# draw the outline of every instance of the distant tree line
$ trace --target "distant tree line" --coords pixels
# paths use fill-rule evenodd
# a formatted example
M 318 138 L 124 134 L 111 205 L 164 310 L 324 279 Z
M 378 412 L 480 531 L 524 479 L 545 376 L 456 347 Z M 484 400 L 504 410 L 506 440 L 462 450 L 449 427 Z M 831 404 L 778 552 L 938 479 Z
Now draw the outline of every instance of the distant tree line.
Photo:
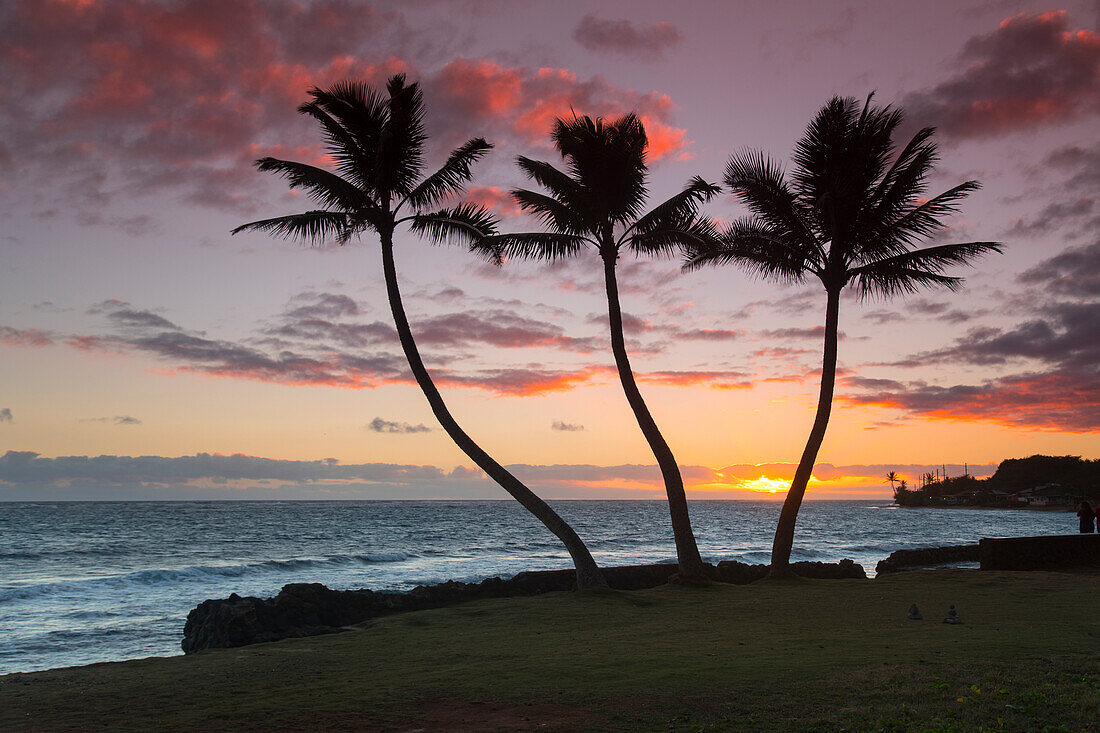
M 979 479 L 969 475 L 941 478 L 925 473 L 921 478 L 922 486 L 910 489 L 902 480 L 894 489 L 894 503 L 904 506 L 969 505 L 974 506 L 1023 506 L 1027 504 L 1020 492 L 1045 491 L 1048 497 L 1060 500 L 1053 503 L 1069 503 L 1075 500 L 1086 499 L 1094 502 L 1100 499 L 1100 459 L 1090 460 L 1075 456 L 1056 456 L 1035 455 L 1021 459 L 1008 459 L 1002 462 L 995 473 L 986 479 Z M 890 472 L 885 479 L 893 485 L 898 481 L 896 472 Z

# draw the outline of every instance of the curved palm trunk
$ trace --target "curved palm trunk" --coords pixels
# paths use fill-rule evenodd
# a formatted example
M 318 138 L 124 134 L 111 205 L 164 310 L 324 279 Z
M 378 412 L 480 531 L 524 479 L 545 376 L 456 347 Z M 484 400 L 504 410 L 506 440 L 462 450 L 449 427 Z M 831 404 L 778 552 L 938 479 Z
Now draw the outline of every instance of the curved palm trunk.
M 625 344 L 615 268 L 616 254 L 603 255 L 606 291 L 610 321 L 611 344 L 621 384 L 641 430 L 657 461 L 663 477 L 668 499 L 680 575 L 689 578 L 706 578 L 705 571 L 691 526 L 686 497 L 681 474 L 674 456 L 655 423 L 640 393 L 631 369 Z
M 840 291 L 828 290 L 823 359 L 819 399 L 815 420 L 807 444 L 784 502 L 774 539 L 769 577 L 776 578 L 790 577 L 793 573 L 790 569 L 790 561 L 797 515 L 829 422 L 834 391 L 837 359 L 839 301 Z
M 389 302 L 400 341 L 415 379 L 428 401 L 435 416 L 448 435 L 469 458 L 562 541 L 572 558 L 576 569 L 577 585 L 579 589 L 607 586 L 607 582 L 584 543 L 569 524 L 562 519 L 552 508 L 479 447 L 460 427 L 450 413 L 424 365 L 414 340 L 401 300 L 393 255 L 392 235 L 383 233 L 381 237 L 384 273 Z

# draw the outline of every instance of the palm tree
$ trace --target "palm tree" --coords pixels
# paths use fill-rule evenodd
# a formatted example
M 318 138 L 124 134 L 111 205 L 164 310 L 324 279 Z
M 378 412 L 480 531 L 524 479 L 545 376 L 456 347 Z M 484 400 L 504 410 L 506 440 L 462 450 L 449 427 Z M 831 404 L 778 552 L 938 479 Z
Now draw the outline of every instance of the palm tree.
M 696 176 L 682 191 L 643 215 L 646 192 L 646 134 L 642 122 L 632 113 L 611 121 L 586 116 L 556 121 L 552 131 L 552 141 L 566 163 L 567 173 L 548 163 L 520 156 L 516 161 L 526 176 L 547 190 L 547 194 L 526 190 L 511 192 L 521 209 L 538 217 L 551 232 L 502 234 L 494 238 L 505 257 L 551 260 L 577 255 L 590 246 L 602 259 L 610 323 L 611 345 L 622 386 L 642 432 L 654 454 L 662 474 L 669 504 L 681 578 L 705 579 L 705 571 L 691 526 L 683 482 L 675 457 L 658 428 L 636 384 L 626 350 L 615 266 L 624 247 L 637 255 L 671 254 L 677 246 L 717 236 L 717 231 L 710 222 L 697 216 L 698 206 L 715 195 L 720 189 Z
M 855 99 L 834 97 L 819 111 L 793 152 L 794 169 L 788 181 L 781 166 L 759 152 L 744 152 L 731 157 L 724 181 L 752 214 L 727 226 L 719 242 L 685 248 L 685 270 L 712 264 L 734 263 L 771 280 L 797 284 L 812 276 L 820 280 L 826 292 L 824 350 L 819 399 L 814 424 L 785 501 L 774 538 L 770 576 L 787 577 L 797 515 L 828 424 L 835 383 L 840 295 L 850 285 L 862 297 L 887 297 L 911 293 L 926 287 L 960 288 L 962 279 L 943 274 L 949 265 L 966 264 L 981 254 L 1002 251 L 995 241 L 947 244 L 915 249 L 911 245 L 943 229 L 942 218 L 957 210 L 955 203 L 981 186 L 969 180 L 929 199 L 923 198 L 928 176 L 938 158 L 932 127 L 920 130 L 898 151 L 891 139 L 902 120 L 901 110 L 872 107 L 870 95 L 861 107 Z
M 415 379 L 444 430 L 471 460 L 530 512 L 564 543 L 576 567 L 578 588 L 606 586 L 606 581 L 580 537 L 554 510 L 477 445 L 455 421 L 425 367 L 413 337 L 401 299 L 393 254 L 393 233 L 400 224 L 407 224 L 410 230 L 439 243 L 450 241 L 466 243 L 474 253 L 500 263 L 499 253 L 485 242 L 485 236 L 495 232 L 495 222 L 487 210 L 467 204 L 426 212 L 450 196 L 460 194 L 471 177 L 470 167 L 492 148 L 483 138 L 472 139 L 453 151 L 439 170 L 421 179 L 424 136 L 422 95 L 418 83 L 406 84 L 404 74 L 390 78 L 384 95 L 357 81 L 337 83 L 328 90 L 312 89 L 312 100 L 298 109 L 318 121 L 325 133 L 328 149 L 338 173 L 301 163 L 266 157 L 255 162 L 259 170 L 280 174 L 293 187 L 302 189 L 323 208 L 244 224 L 232 231 L 261 230 L 283 237 L 299 237 L 317 244 L 330 237 L 343 244 L 367 231 L 378 235 L 381 245 L 384 276 L 389 302 L 399 339 Z
M 891 471 L 886 474 L 885 479 L 891 486 L 893 491 L 895 483 L 899 480 L 898 474 L 895 471 Z

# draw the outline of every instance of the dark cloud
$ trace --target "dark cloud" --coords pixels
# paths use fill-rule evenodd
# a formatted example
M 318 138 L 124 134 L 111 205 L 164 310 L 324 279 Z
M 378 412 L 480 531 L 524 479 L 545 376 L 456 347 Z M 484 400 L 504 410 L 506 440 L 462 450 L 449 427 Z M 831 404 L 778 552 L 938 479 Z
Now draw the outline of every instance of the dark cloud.
M 1067 249 L 1055 256 L 1040 262 L 1019 275 L 1017 281 L 1026 285 L 1034 285 L 1051 294 L 1096 300 L 1100 295 L 1100 241 L 1089 245 Z
M 396 434 L 413 434 L 430 432 L 432 429 L 422 424 L 413 425 L 409 423 L 384 420 L 379 417 L 375 417 L 366 427 L 373 432 Z
M 676 27 L 667 22 L 660 22 L 648 27 L 637 27 L 632 21 L 624 19 L 614 20 L 598 18 L 595 14 L 589 13 L 583 17 L 573 31 L 573 39 L 588 50 L 599 52 L 612 52 L 633 55 L 641 58 L 660 59 L 663 55 L 664 50 L 680 43 L 682 38 Z
M 1030 361 L 1043 364 L 1046 371 L 1011 374 L 988 379 L 982 383 L 945 386 L 919 381 L 871 380 L 848 375 L 842 380 L 847 389 L 837 398 L 848 403 L 891 407 L 924 417 L 954 420 L 983 420 L 1008 425 L 1074 432 L 1088 432 L 1100 428 L 1100 303 L 1053 303 L 1038 310 L 1040 316 L 1009 329 L 978 327 L 946 348 L 920 353 L 891 365 L 906 367 L 933 367 L 938 365 L 961 364 L 995 367 Z M 1053 265 L 1044 276 L 1057 277 L 1058 265 Z
M 562 327 L 543 321 L 524 317 L 510 311 L 500 310 L 485 311 L 465 311 L 417 319 L 413 326 L 418 344 L 455 347 L 460 346 L 485 345 L 506 348 L 552 347 L 583 353 L 591 353 L 604 347 L 601 339 L 590 337 L 568 337 Z
M 722 389 L 743 389 L 750 388 L 753 384 L 751 375 L 738 371 L 706 370 L 671 370 L 639 373 L 635 375 L 638 381 L 666 386 L 687 386 L 702 385 Z
M 140 419 L 130 416 L 114 416 L 112 417 L 101 417 L 81 419 L 80 422 L 91 423 L 108 423 L 121 426 L 138 425 L 143 424 Z
M 115 299 L 111 299 L 100 303 L 89 309 L 88 313 L 99 314 L 105 314 L 114 325 L 128 329 L 162 329 L 172 331 L 181 331 L 179 327 L 164 317 L 147 310 L 133 309 L 129 303 Z
M 1005 233 L 1005 237 L 1032 237 L 1045 235 L 1085 222 L 1084 231 L 1096 231 L 1095 224 L 1100 223 L 1100 217 L 1095 213 L 1100 209 L 1093 198 L 1084 197 L 1069 201 L 1061 201 L 1052 203 L 1046 206 L 1031 218 L 1019 218 L 1013 221 Z
M 804 340 L 808 339 L 817 340 L 822 340 L 825 332 L 824 326 L 813 326 L 815 327 L 795 328 L 786 328 L 765 330 L 758 332 L 759 336 L 767 339 L 790 340 Z
M 1045 158 L 1045 165 L 1052 167 L 1071 175 L 1062 185 L 1065 188 L 1087 194 L 1093 194 L 1100 189 L 1100 144 L 1090 148 L 1083 148 L 1077 145 L 1070 145 L 1056 149 Z
M 919 381 L 884 385 L 885 389 L 852 394 L 844 393 L 838 396 L 838 401 L 861 405 L 870 405 L 899 409 L 925 418 L 958 421 L 987 421 L 1010 426 L 1085 433 L 1100 430 L 1100 380 L 1095 373 L 1091 374 L 1064 370 L 1045 373 L 1030 373 L 1007 376 L 972 385 L 938 386 Z
M 171 484 L 203 479 L 312 481 L 329 480 L 394 481 L 418 479 L 436 480 L 446 477 L 447 473 L 438 467 L 378 463 L 342 465 L 334 459 L 307 461 L 279 460 L 237 454 L 227 455 L 201 453 L 193 456 L 176 457 L 80 456 L 44 458 L 37 453 L 28 451 L 9 451 L 0 458 L 0 482 L 17 483 L 49 483 L 82 479 L 116 483 L 150 482 L 156 484 Z
M 551 425 L 551 429 L 555 431 L 570 432 L 577 432 L 582 431 L 585 429 L 583 425 L 566 423 L 559 420 L 554 420 Z
M 0 326 L 0 343 L 15 346 L 26 346 L 41 347 L 53 345 L 58 336 L 50 332 L 37 329 L 18 329 L 6 326 Z
M 284 312 L 275 319 L 275 324 L 263 329 L 261 342 L 279 348 L 318 348 L 335 351 L 346 350 L 355 350 L 378 345 L 392 346 L 398 343 L 396 330 L 390 325 L 377 320 L 368 323 L 347 321 L 339 319 L 358 316 L 363 313 L 358 303 L 348 296 L 337 293 L 304 293 L 293 297 Z
M 124 174 L 126 186 L 155 190 L 176 179 L 188 200 L 221 208 L 254 209 L 249 188 L 236 185 L 248 171 L 250 159 L 260 156 L 256 144 L 269 129 L 301 129 L 303 123 L 289 113 L 309 87 L 349 76 L 381 81 L 395 67 L 381 58 L 374 64 L 354 60 L 360 51 L 372 50 L 381 36 L 393 40 L 399 18 L 347 0 L 319 0 L 305 5 L 287 0 L 259 3 L 248 0 L 188 0 L 174 3 L 86 3 L 18 2 L 0 16 L 0 67 L 7 91 L 0 126 L 17 162 L 64 163 L 67 175 Z M 113 221 L 104 215 L 102 222 L 144 232 L 145 221 Z M 89 195 L 107 196 L 112 189 L 105 181 L 85 188 Z M 85 206 L 84 216 L 97 216 L 94 206 Z M 126 167 L 114 165 L 125 156 Z
M 780 347 L 778 348 L 770 348 L 760 349 L 753 352 L 752 356 L 758 358 L 780 359 L 787 361 L 792 357 L 798 357 L 806 355 L 817 355 L 818 351 L 814 350 L 797 348 Z
M 0 423 L 13 423 L 13 416 L 12 412 L 10 408 L 5 407 L 0 409 Z
M 628 313 L 622 313 L 623 333 L 629 336 L 649 335 L 662 337 L 662 342 L 653 346 L 653 351 L 661 351 L 680 340 L 701 341 L 730 341 L 740 337 L 740 332 L 730 329 L 708 328 L 695 328 L 676 324 L 667 320 L 659 323 L 653 320 Z M 593 313 L 586 316 L 586 323 L 602 326 L 605 330 L 608 326 L 608 315 L 604 313 Z M 635 352 L 637 346 L 630 349 Z
M 994 32 L 969 39 L 957 59 L 959 72 L 934 88 L 906 95 L 901 102 L 912 124 L 920 126 L 935 125 L 947 136 L 974 137 L 1000 134 L 1098 113 L 1100 108 L 1100 37 L 1094 31 L 1073 29 L 1065 11 L 1050 11 L 1036 15 L 1023 13 L 1004 20 Z
M 1100 372 L 1100 302 L 1094 303 L 1057 303 L 1041 309 L 1043 317 L 1027 321 L 1007 330 L 992 327 L 974 328 L 949 347 L 915 355 L 894 365 L 907 367 L 951 363 L 966 363 L 986 366 L 1005 364 L 1012 360 L 1033 359 L 1054 366 L 1070 369 L 1089 369 Z
M 980 309 L 965 311 L 954 308 L 945 302 L 923 298 L 907 300 L 902 311 L 886 310 L 863 312 L 861 317 L 878 325 L 906 320 L 914 316 L 928 317 L 938 321 L 955 324 L 963 323 L 987 314 L 988 310 Z
M 4 103 L 0 110 L 0 135 L 4 158 L 28 180 L 57 187 L 67 205 L 53 212 L 73 217 L 86 225 L 109 226 L 140 237 L 156 229 L 155 219 L 146 215 L 121 215 L 109 209 L 114 199 L 148 193 L 170 193 L 183 202 L 249 217 L 271 208 L 263 201 L 282 184 L 253 170 L 252 161 L 266 155 L 323 164 L 321 138 L 311 121 L 294 112 L 309 88 L 352 77 L 377 86 L 397 72 L 422 81 L 428 101 L 428 129 L 445 131 L 431 155 L 442 158 L 442 149 L 478 133 L 502 141 L 549 144 L 546 135 L 554 118 L 575 109 L 594 114 L 616 114 L 637 108 L 650 131 L 652 157 L 683 153 L 690 141 L 671 122 L 673 104 L 666 95 L 622 89 L 601 78 L 580 79 L 567 69 L 505 67 L 490 59 L 453 59 L 451 42 L 439 28 L 409 29 L 399 9 L 343 0 L 271 0 L 184 0 L 168 3 L 70 3 L 24 0 L 6 5 L 0 13 L 0 78 L 4 78 Z M 407 58 L 433 63 L 452 58 L 439 72 L 423 75 Z M 308 141 L 293 147 L 277 143 L 289 140 Z M 498 194 L 502 215 L 510 204 Z M 484 188 L 484 196 L 502 193 Z
M 335 319 L 347 316 L 358 316 L 361 311 L 357 302 L 348 296 L 340 293 L 304 293 L 293 297 L 290 304 L 301 303 L 288 309 L 285 314 L 289 318 L 305 319 L 314 318 Z

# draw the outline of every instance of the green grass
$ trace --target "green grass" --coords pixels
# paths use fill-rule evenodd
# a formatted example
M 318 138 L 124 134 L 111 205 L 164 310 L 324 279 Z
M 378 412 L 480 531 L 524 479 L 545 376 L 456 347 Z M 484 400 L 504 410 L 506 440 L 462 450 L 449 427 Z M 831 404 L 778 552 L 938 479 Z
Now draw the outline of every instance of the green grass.
M 0 677 L 0 730 L 416 730 L 849 730 L 920 731 L 1097 729 L 1100 716 L 1100 576 L 964 571 L 917 571 L 866 581 L 795 581 L 701 588 L 670 586 L 635 592 L 560 593 L 530 598 L 496 599 L 379 619 L 358 632 L 161 659 L 151 659 Z M 951 603 L 957 606 L 963 625 L 941 623 Z M 908 621 L 905 611 L 915 601 L 926 620 Z

